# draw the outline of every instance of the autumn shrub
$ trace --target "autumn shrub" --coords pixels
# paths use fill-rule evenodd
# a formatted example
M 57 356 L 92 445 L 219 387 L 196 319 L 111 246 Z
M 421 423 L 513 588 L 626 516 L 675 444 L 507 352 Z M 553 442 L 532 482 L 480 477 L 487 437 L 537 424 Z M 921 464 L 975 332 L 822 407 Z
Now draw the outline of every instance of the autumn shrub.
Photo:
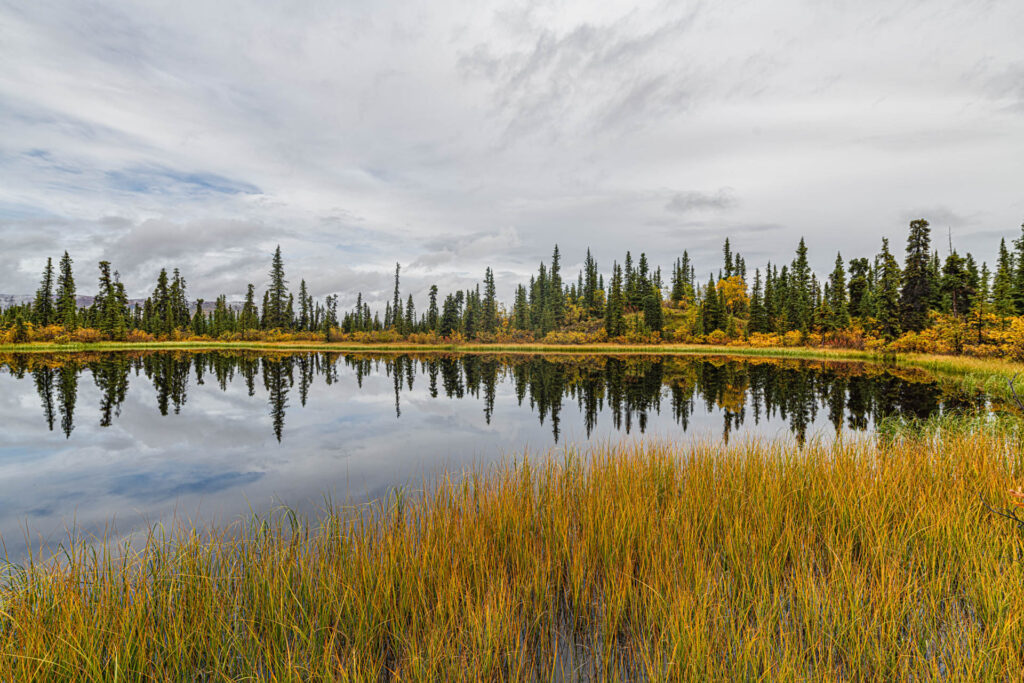
M 782 345 L 786 347 L 794 347 L 802 345 L 804 336 L 800 331 L 792 330 L 782 334 Z
M 531 343 L 535 341 L 535 337 L 532 331 L 516 329 L 504 329 L 498 331 L 495 335 L 495 342 L 501 344 L 516 344 Z
M 603 328 L 600 332 L 591 334 L 580 332 L 566 332 L 552 331 L 543 337 L 542 343 L 549 344 L 581 345 L 607 342 L 607 335 Z
M 783 341 L 782 336 L 774 333 L 763 333 L 758 332 L 749 334 L 748 342 L 751 346 L 762 347 L 778 347 L 783 345 Z
M 152 342 L 155 341 L 155 337 L 151 334 L 142 330 L 135 329 L 128 332 L 126 339 L 126 341 L 136 343 Z
M 436 345 L 443 344 L 443 340 L 436 332 L 418 332 L 409 334 L 405 339 L 405 342 L 412 344 L 423 345 Z
M 704 335 L 706 343 L 714 345 L 724 345 L 728 338 L 726 334 L 723 330 L 715 330 L 705 335 Z
M 70 333 L 71 341 L 79 343 L 97 343 L 105 340 L 104 336 L 99 330 L 92 328 L 80 328 Z
M 823 335 L 821 340 L 820 345 L 832 348 L 837 348 L 861 350 L 865 349 L 866 339 L 862 329 L 846 329 L 833 331 Z

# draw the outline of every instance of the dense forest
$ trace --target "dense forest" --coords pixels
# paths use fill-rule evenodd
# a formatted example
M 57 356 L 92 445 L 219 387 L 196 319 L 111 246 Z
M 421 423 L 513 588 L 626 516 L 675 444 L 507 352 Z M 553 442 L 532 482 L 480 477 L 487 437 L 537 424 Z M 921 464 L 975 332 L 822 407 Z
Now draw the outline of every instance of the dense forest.
M 436 343 L 441 341 L 584 343 L 613 341 L 633 343 L 681 342 L 780 345 L 822 344 L 847 347 L 1024 356 L 1024 237 L 1024 228 L 1010 248 L 1003 238 L 994 267 L 950 246 L 944 259 L 933 246 L 929 223 L 923 219 L 910 222 L 902 264 L 885 238 L 877 255 L 846 260 L 838 253 L 829 276 L 820 279 L 811 269 L 806 242 L 801 238 L 791 263 L 765 265 L 750 271 L 743 256 L 725 239 L 721 263 L 703 277 L 685 250 L 666 274 L 642 252 L 636 260 L 629 251 L 604 274 L 589 251 L 575 279 L 563 277 L 559 247 L 528 282 L 518 284 L 512 303 L 498 302 L 493 270 L 487 267 L 481 285 L 441 295 L 434 285 L 420 313 L 412 295 L 402 296 L 399 267 L 396 263 L 393 296 L 382 311 L 373 311 L 360 291 L 351 310 L 339 312 L 337 294 L 315 301 L 303 279 L 296 290 L 289 286 L 280 247 L 273 253 L 268 287 L 258 303 L 252 283 L 241 306 L 220 295 L 212 307 L 188 297 L 185 279 L 177 269 L 160 271 L 150 297 L 131 306 L 119 276 L 108 261 L 100 261 L 97 291 L 90 306 L 79 307 L 72 258 L 65 252 L 56 267 L 48 258 L 34 301 L 0 310 L 0 342 L 194 339 L 287 341 L 317 338 L 331 341 Z

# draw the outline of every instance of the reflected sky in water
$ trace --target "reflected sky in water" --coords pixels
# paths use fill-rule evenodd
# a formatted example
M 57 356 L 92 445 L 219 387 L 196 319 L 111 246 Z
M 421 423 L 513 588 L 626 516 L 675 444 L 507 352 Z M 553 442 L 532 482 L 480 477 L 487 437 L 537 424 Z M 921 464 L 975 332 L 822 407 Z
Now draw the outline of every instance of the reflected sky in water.
M 308 512 L 327 497 L 362 501 L 398 484 L 417 486 L 443 468 L 456 469 L 523 453 L 641 434 L 655 438 L 678 438 L 683 434 L 722 439 L 788 435 L 800 442 L 809 436 L 868 431 L 881 416 L 916 416 L 982 407 L 984 398 L 951 393 L 922 373 L 859 363 L 751 360 L 704 357 L 609 356 L 387 355 L 316 353 L 277 355 L 214 352 L 86 354 L 57 356 L 33 354 L 0 356 L 0 532 L 12 559 L 24 554 L 26 531 L 34 544 L 58 542 L 72 526 L 85 533 L 102 533 L 112 522 L 119 534 L 170 519 L 229 522 L 251 509 L 261 514 L 283 503 Z

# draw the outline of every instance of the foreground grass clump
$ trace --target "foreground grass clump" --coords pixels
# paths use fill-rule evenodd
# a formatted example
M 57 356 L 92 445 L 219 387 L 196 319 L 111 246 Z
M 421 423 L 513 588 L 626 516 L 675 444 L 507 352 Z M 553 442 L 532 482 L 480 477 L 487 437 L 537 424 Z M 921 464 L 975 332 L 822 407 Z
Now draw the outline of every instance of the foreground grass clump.
M 630 442 L 443 480 L 424 494 L 380 503 L 367 510 L 331 510 L 310 526 L 288 515 L 210 536 L 184 530 L 170 539 L 153 534 L 145 548 L 116 562 L 80 548 L 58 562 L 10 574 L 0 595 L 0 680 L 523 680 L 636 678 L 654 680 L 1004 678 L 1024 669 L 1024 533 L 984 507 L 979 496 L 998 505 L 1020 481 L 1022 441 L 1016 432 L 977 424 L 968 429 L 922 431 L 799 449 L 788 443 L 668 445 Z

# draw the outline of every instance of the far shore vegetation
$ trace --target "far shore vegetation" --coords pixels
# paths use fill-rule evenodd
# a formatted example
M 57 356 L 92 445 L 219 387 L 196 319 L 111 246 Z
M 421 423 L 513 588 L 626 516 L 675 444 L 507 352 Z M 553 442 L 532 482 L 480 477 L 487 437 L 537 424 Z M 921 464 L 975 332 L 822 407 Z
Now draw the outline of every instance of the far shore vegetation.
M 106 342 L 145 344 L 160 342 L 278 344 L 335 344 L 467 348 L 479 345 L 565 347 L 651 347 L 667 351 L 676 345 L 853 350 L 885 355 L 915 353 L 964 355 L 1024 362 L 1024 225 L 1018 239 L 1000 241 L 993 267 L 951 247 L 944 257 L 932 246 L 930 224 L 921 218 L 910 223 L 902 265 L 885 238 L 877 255 L 847 259 L 837 253 L 833 270 L 821 279 L 811 270 L 806 243 L 801 239 L 791 262 L 750 270 L 743 256 L 725 239 L 721 259 L 705 280 L 686 250 L 664 272 L 643 252 L 635 259 L 630 251 L 605 274 L 588 250 L 576 277 L 563 276 L 559 247 L 528 282 L 517 285 L 512 302 L 499 302 L 493 269 L 486 268 L 481 285 L 443 294 L 433 285 L 423 303 L 401 292 L 400 266 L 396 263 L 393 294 L 383 310 L 373 311 L 359 291 L 348 310 L 339 311 L 337 293 L 316 301 L 304 279 L 289 285 L 280 248 L 272 255 L 268 286 L 259 299 L 254 285 L 249 284 L 243 301 L 231 302 L 222 294 L 212 304 L 188 298 L 186 280 L 178 269 L 160 271 L 150 296 L 130 303 L 121 279 L 111 263 L 101 260 L 95 295 L 82 306 L 70 256 L 66 251 L 56 266 L 48 258 L 35 299 L 0 310 L 0 345 L 51 344 L 59 347 Z

